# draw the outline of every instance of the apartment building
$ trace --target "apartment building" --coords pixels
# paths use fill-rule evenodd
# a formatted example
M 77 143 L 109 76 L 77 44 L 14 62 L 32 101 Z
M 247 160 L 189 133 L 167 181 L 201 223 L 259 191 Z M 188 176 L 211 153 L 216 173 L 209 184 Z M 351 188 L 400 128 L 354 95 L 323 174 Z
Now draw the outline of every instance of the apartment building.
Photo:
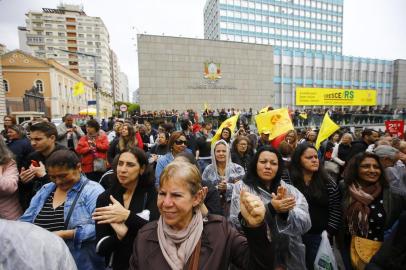
M 99 89 L 107 95 L 112 95 L 111 68 L 110 58 L 109 35 L 108 31 L 101 18 L 97 17 L 87 16 L 82 6 L 62 4 L 55 9 L 49 8 L 43 8 L 42 11 L 30 11 L 26 13 L 26 27 L 19 27 L 20 49 L 33 53 L 36 56 L 42 58 L 53 58 L 73 72 L 79 74 L 88 80 L 97 82 Z

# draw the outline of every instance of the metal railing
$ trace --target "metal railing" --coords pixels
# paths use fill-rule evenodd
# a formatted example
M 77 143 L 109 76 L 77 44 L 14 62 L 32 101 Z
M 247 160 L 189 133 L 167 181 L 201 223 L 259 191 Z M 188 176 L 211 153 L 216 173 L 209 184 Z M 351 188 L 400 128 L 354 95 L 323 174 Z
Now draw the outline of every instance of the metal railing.
M 386 120 L 406 120 L 406 115 L 384 114 L 348 114 L 338 115 L 333 113 L 330 118 L 337 124 L 343 127 L 348 126 L 382 126 Z M 295 128 L 304 128 L 306 127 L 319 128 L 322 122 L 324 115 L 318 114 L 309 116 L 305 120 L 299 116 L 293 117 L 292 122 Z M 144 116 L 137 116 L 132 118 L 137 122 L 141 123 L 145 121 L 149 121 L 155 129 L 156 127 L 165 123 L 171 123 L 178 127 L 183 118 L 179 116 L 176 122 L 172 122 L 172 116 L 158 116 L 154 117 Z M 217 129 L 222 122 L 219 116 L 207 116 L 203 118 L 199 117 L 199 122 L 207 122 L 212 123 L 213 129 Z M 250 117 L 245 117 L 249 126 L 255 126 L 255 115 Z

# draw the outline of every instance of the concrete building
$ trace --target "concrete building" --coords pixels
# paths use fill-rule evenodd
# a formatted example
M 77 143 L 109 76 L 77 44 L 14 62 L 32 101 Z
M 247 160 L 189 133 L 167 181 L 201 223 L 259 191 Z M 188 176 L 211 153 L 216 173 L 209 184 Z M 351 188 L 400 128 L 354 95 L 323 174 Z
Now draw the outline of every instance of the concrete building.
M 129 93 L 129 88 L 128 79 L 127 75 L 123 72 L 120 72 L 119 75 L 119 85 L 120 89 L 119 91 L 121 95 L 121 97 L 120 101 L 129 102 L 130 102 Z
M 120 80 L 119 76 L 120 70 L 116 53 L 112 50 L 110 48 L 110 53 L 111 73 L 111 79 L 112 87 L 113 99 L 113 103 L 118 102 L 116 101 L 121 101 L 120 86 Z
M 43 8 L 42 11 L 29 11 L 26 15 L 26 27 L 19 27 L 20 49 L 24 51 L 31 52 L 37 57 L 46 58 L 53 58 L 60 63 L 68 68 L 75 73 L 79 74 L 90 81 L 96 81 L 101 91 L 112 94 L 111 72 L 109 38 L 109 33 L 101 18 L 88 16 L 86 14 L 81 6 L 61 4 L 57 9 Z M 81 55 L 80 52 L 90 56 Z
M 82 110 L 88 108 L 87 101 L 96 99 L 96 94 L 93 87 L 93 83 L 89 81 L 68 69 L 53 59 L 43 59 L 35 57 L 19 50 L 15 50 L 4 54 L 0 57 L 0 64 L 2 68 L 3 85 L 5 85 L 7 110 L 8 114 L 15 114 L 24 111 L 23 100 L 25 92 L 34 86 L 38 88 L 44 97 L 45 107 L 45 115 L 54 118 L 60 118 L 67 113 L 77 114 Z M 101 117 L 107 117 L 111 115 L 112 111 L 111 95 L 100 94 L 100 113 Z M 76 82 L 84 82 L 85 94 L 73 97 L 73 88 Z
M 393 84 L 394 90 L 392 95 L 393 97 L 393 107 L 402 108 L 406 108 L 406 60 L 403 60 L 399 59 L 394 61 L 394 75 Z
M 159 36 L 143 35 L 138 35 L 139 96 L 141 109 L 146 110 L 173 109 L 184 110 L 190 108 L 202 110 L 206 102 L 210 108 L 249 108 L 258 109 L 265 104 L 270 104 L 274 103 L 273 82 L 273 46 L 268 46 L 245 43 Z
M 2 71 L 2 65 L 0 61 L 0 64 L 0 107 L 0 129 L 1 131 L 4 127 L 4 117 L 6 114 L 6 107 L 5 90 L 4 88 L 6 81 L 3 80 Z M 0 58 L 5 52 L 6 54 L 6 46 L 2 44 L 0 44 Z
M 278 47 L 274 49 L 274 79 L 275 103 L 276 107 L 288 106 L 295 107 L 295 91 L 297 87 L 320 88 L 370 89 L 377 91 L 377 105 L 383 106 L 385 105 L 390 106 L 394 105 L 393 98 L 397 89 L 404 89 L 399 93 L 406 93 L 406 84 L 395 86 L 393 83 L 394 77 L 394 62 L 390 61 L 366 58 L 354 57 L 340 55 L 327 53 L 318 53 L 314 51 L 305 51 L 290 49 L 283 49 Z M 406 101 L 406 94 L 403 94 L 403 100 Z M 403 65 L 403 74 L 405 74 L 405 68 Z
M 132 98 L 131 102 L 133 103 L 137 103 L 138 105 L 139 101 L 139 88 L 138 88 L 132 92 Z
M 207 0 L 204 9 L 204 35 L 205 39 L 223 40 L 280 46 L 284 48 L 293 48 L 311 50 L 321 52 L 329 52 L 338 54 L 342 54 L 343 16 L 343 0 L 251 0 L 247 1 L 243 0 Z

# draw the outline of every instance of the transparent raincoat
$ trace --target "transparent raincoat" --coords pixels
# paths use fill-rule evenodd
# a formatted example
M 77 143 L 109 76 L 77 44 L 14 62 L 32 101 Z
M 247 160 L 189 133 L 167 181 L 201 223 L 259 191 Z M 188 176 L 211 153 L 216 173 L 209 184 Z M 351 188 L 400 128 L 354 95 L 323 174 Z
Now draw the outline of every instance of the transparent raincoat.
M 245 185 L 243 181 L 240 181 L 234 185 L 231 202 L 230 211 L 230 222 L 238 229 L 240 229 L 238 215 L 240 212 L 240 192 L 243 187 L 247 191 L 260 197 L 267 209 L 266 218 L 265 218 L 269 229 L 267 238 L 275 243 L 275 266 L 280 265 L 284 265 L 290 270 L 301 270 L 305 269 L 305 247 L 302 242 L 301 235 L 307 232 L 311 227 L 311 221 L 308 209 L 308 204 L 302 193 L 294 187 L 281 180 L 280 184 L 287 188 L 288 193 L 296 198 L 296 205 L 294 209 L 290 210 L 286 219 L 277 214 L 272 216 L 267 205 L 271 200 L 271 194 L 268 192 L 260 188 L 259 192 L 253 188 Z

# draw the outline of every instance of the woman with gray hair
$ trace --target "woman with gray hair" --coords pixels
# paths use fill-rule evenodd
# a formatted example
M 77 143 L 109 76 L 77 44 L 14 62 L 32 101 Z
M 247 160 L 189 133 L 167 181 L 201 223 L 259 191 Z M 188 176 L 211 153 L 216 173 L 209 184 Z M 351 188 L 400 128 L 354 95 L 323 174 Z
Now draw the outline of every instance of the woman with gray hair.
M 335 146 L 332 153 L 332 159 L 331 157 L 332 162 L 333 162 L 338 165 L 338 170 L 337 174 L 340 175 L 342 174 L 345 167 L 348 161 L 349 161 L 348 158 L 351 151 L 351 144 L 353 140 L 353 136 L 349 133 L 345 133 L 342 137 L 340 143 Z
M 13 159 L 13 155 L 4 142 L 3 137 L 0 140 L 0 218 L 12 220 L 16 220 L 21 216 L 22 212 L 21 206 L 19 202 L 18 191 L 18 185 L 19 175 L 16 163 Z

